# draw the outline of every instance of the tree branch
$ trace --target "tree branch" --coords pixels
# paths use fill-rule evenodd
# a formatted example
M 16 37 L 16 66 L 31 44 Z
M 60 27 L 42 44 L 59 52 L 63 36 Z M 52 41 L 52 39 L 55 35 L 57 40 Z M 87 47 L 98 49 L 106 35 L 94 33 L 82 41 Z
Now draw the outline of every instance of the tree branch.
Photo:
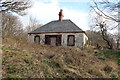
M 113 20 L 117 22 L 118 22 L 120 21 L 106 14 L 101 10 L 99 8 L 96 2 L 93 0 L 93 1 L 96 6 L 95 6 L 98 11 L 100 11 L 100 13 L 104 15 L 103 17 L 107 19 L 109 19 Z M 95 9 L 93 6 L 91 6 L 98 15 L 100 15 Z

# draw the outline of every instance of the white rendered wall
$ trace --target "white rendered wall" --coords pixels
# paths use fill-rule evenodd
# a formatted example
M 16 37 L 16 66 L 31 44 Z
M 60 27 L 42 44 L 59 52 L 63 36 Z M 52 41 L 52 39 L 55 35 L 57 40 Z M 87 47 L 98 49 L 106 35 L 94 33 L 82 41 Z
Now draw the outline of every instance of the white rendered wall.
M 83 35 L 83 43 L 84 41 L 83 45 L 85 45 L 88 39 L 88 38 L 84 33 Z
M 75 46 L 73 47 L 76 47 L 83 48 L 85 43 L 86 43 L 87 36 L 83 33 L 46 33 L 44 34 L 31 34 L 29 37 L 30 42 L 34 42 L 34 37 L 35 35 L 39 35 L 40 37 L 40 44 L 45 44 L 45 35 L 62 35 L 61 42 L 62 47 L 63 46 L 67 46 L 67 41 L 68 35 L 74 35 L 75 37 Z

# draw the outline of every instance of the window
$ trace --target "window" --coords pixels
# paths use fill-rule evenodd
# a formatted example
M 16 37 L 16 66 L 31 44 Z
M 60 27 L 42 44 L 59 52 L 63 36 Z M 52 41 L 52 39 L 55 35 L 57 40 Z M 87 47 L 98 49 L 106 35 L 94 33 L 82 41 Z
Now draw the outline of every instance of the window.
M 75 44 L 75 36 L 73 35 L 68 35 L 67 44 L 69 46 L 74 46 Z
M 34 42 L 38 44 L 40 43 L 40 37 L 41 36 L 37 35 L 35 36 L 34 37 Z

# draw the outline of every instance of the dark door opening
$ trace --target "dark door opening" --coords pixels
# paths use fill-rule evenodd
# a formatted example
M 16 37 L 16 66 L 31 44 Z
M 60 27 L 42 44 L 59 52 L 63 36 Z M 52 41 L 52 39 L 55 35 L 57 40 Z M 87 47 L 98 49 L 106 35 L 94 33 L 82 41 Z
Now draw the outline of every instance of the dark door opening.
M 61 44 L 61 35 L 45 35 L 45 44 L 55 46 L 60 46 Z

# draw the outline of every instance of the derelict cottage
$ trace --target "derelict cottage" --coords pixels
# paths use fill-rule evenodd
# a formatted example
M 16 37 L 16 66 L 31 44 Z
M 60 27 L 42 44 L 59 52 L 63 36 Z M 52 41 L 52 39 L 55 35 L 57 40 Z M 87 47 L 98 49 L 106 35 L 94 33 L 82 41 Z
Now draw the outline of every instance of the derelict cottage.
M 59 20 L 52 21 L 44 25 L 29 33 L 28 32 L 29 36 L 29 41 L 39 44 L 43 44 L 55 46 L 69 46 L 83 48 L 86 43 L 86 42 L 88 39 L 87 35 L 86 35 L 85 31 L 84 31 L 81 29 L 75 24 L 70 20 L 66 20 L 66 18 L 64 21 L 63 17 L 64 17 L 62 13 L 63 10 L 61 9 L 59 13 Z

